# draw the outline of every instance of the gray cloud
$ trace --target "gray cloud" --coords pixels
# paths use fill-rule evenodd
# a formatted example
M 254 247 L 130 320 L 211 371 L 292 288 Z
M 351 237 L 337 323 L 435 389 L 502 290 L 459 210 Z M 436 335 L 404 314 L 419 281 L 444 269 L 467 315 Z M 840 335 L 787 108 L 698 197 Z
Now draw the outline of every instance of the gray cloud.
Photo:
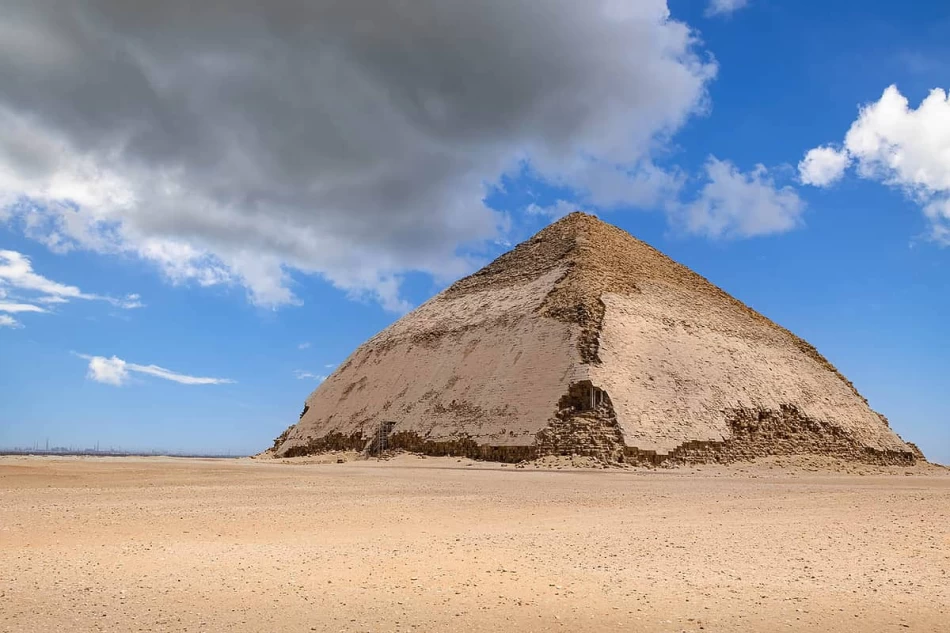
M 107 253 L 131 253 L 156 263 L 172 281 L 243 284 L 256 304 L 295 303 L 290 272 L 318 273 L 352 294 L 371 294 L 390 309 L 405 309 L 399 290 L 399 274 L 413 269 L 451 278 L 473 267 L 463 250 L 467 243 L 496 237 L 501 218 L 483 205 L 484 187 L 527 161 L 538 176 L 577 189 L 581 199 L 615 205 L 647 203 L 678 180 L 652 167 L 650 153 L 704 105 L 706 87 L 716 65 L 701 56 L 689 27 L 670 19 L 665 1 L 553 0 L 549 2 L 436 0 L 396 3 L 383 0 L 232 2 L 81 0 L 74 2 L 0 0 L 0 85 L 0 216 L 56 251 L 80 248 Z

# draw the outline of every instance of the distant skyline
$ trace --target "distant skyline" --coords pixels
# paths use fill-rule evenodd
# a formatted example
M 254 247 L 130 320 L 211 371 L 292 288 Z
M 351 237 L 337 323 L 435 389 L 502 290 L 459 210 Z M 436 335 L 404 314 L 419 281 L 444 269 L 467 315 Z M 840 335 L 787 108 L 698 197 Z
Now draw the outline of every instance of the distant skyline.
M 943 2 L 719 0 L 630 2 L 555 0 L 544 5 L 499 0 L 399 5 L 373 0 L 327 8 L 277 0 L 244 11 L 184 2 L 57 3 L 0 1 L 0 319 L 0 447 L 32 446 L 35 441 L 210 453 L 256 454 L 297 418 L 306 397 L 356 346 L 461 276 L 468 274 L 570 210 L 586 210 L 646 241 L 816 346 L 906 438 L 937 462 L 950 463 L 950 341 L 946 315 L 950 313 L 950 8 Z
M 0 455 L 11 455 L 30 456 L 34 455 L 47 456 L 84 456 L 123 457 L 127 456 L 144 457 L 174 457 L 197 458 L 237 458 L 248 457 L 250 454 L 224 452 L 220 453 L 216 452 L 210 453 L 176 450 L 146 449 L 141 450 L 125 449 L 118 447 L 98 448 L 91 446 L 83 448 L 60 446 L 52 446 L 45 448 L 34 443 L 33 446 L 0 447 Z

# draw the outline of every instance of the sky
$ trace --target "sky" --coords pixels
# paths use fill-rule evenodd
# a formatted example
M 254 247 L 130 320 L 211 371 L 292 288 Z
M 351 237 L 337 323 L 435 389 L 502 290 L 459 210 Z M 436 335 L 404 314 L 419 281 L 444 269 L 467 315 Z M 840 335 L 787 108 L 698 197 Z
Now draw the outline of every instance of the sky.
M 950 6 L 943 2 L 724 0 L 551 0 L 542 4 L 520 0 L 311 3 L 283 0 L 212 3 L 87 0 L 72 2 L 0 0 L 0 446 L 88 446 L 243 454 L 259 452 L 296 419 L 308 394 L 362 342 L 462 276 L 574 209 L 588 211 L 634 234 L 815 345 L 904 436 L 937 462 L 950 463 L 950 334 L 950 99 Z

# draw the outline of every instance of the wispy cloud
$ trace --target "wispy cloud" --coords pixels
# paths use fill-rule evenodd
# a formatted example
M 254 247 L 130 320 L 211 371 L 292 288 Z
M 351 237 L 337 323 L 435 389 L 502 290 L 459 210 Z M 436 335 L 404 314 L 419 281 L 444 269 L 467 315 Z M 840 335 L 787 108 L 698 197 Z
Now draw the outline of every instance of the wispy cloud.
M 304 350 L 310 348 L 312 343 L 308 342 L 303 342 L 299 344 L 298 344 L 297 348 L 300 350 Z
M 48 311 L 40 306 L 30 304 L 9 302 L 4 302 L 0 301 L 0 312 L 13 313 L 21 313 L 26 312 L 43 313 Z
M 115 306 L 124 309 L 136 309 L 144 307 L 146 306 L 141 300 L 140 294 L 132 293 L 121 299 L 117 299 L 106 297 L 100 297 L 100 298 L 108 301 Z
M 77 287 L 53 281 L 34 272 L 29 258 L 21 253 L 10 250 L 0 250 L 0 282 L 20 290 L 35 291 L 45 295 L 63 298 L 93 299 L 98 297 L 84 293 Z
M 0 327 L 4 327 L 17 328 L 23 326 L 15 319 L 7 315 L 0 314 Z
M 561 218 L 575 211 L 581 210 L 577 204 L 562 200 L 557 200 L 557 202 L 549 206 L 543 207 L 534 203 L 529 204 L 525 212 L 530 215 L 534 215 L 543 216 L 553 221 Z
M 231 379 L 192 376 L 175 372 L 156 365 L 142 365 L 128 362 L 115 356 L 111 358 L 81 354 L 75 354 L 79 357 L 89 361 L 87 377 L 97 382 L 118 386 L 126 384 L 130 378 L 130 372 L 145 374 L 181 384 L 192 385 L 227 384 L 234 383 Z
M 736 11 L 743 8 L 748 5 L 749 0 L 710 0 L 706 10 L 706 16 L 730 15 Z
M 10 294 L 11 290 L 26 298 L 0 303 L 0 312 L 32 312 L 37 313 L 48 312 L 48 310 L 34 304 L 39 303 L 47 305 L 68 303 L 71 299 L 82 300 L 103 301 L 121 309 L 132 309 L 144 307 L 139 294 L 130 294 L 120 298 L 83 292 L 79 287 L 54 281 L 35 272 L 29 257 L 16 251 L 8 250 L 0 250 L 0 298 L 13 298 Z
M 315 374 L 311 372 L 302 370 L 295 370 L 294 373 L 297 379 L 302 380 L 306 379 L 315 380 L 321 382 L 325 380 L 327 376 L 319 374 Z

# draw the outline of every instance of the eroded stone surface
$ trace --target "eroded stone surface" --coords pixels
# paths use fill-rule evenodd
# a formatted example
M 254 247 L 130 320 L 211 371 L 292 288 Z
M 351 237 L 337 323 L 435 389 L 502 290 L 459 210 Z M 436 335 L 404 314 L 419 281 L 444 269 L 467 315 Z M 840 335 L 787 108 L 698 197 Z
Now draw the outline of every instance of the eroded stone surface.
M 299 422 L 275 441 L 274 452 L 286 456 L 346 448 L 360 451 L 383 423 L 391 429 L 387 447 L 423 453 L 512 461 L 565 453 L 644 463 L 730 461 L 767 455 L 820 454 L 876 463 L 914 463 L 920 452 L 902 441 L 845 378 L 813 347 L 629 234 L 578 212 L 560 220 L 473 275 L 461 280 L 362 345 L 310 397 Z M 564 405 L 580 391 L 602 394 L 589 405 Z

